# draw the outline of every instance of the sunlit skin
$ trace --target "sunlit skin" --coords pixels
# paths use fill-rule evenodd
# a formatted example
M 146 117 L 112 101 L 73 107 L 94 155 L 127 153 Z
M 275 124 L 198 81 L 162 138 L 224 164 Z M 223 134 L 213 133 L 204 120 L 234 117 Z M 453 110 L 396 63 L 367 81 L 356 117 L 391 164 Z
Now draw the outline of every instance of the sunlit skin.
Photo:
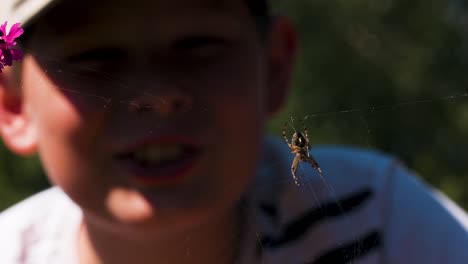
M 81 263 L 229 263 L 234 261 L 243 219 L 238 204 L 254 176 L 261 149 L 265 122 L 270 115 L 280 109 L 285 98 L 295 47 L 295 34 L 286 19 L 279 18 L 274 22 L 269 36 L 264 38 L 257 31 L 254 20 L 244 2 L 237 0 L 216 1 L 202 0 L 133 0 L 130 8 L 128 0 L 108 1 L 85 1 L 79 6 L 86 6 L 86 16 L 81 15 L 78 7 L 66 4 L 50 10 L 46 19 L 39 20 L 28 45 L 20 70 L 6 69 L 0 77 L 0 131 L 5 142 L 16 153 L 24 155 L 38 152 L 51 183 L 63 189 L 83 210 L 84 217 L 78 243 Z M 156 141 L 169 137 L 182 138 L 200 146 L 200 154 L 182 178 L 172 182 L 148 185 L 136 182 L 118 165 L 115 154 L 148 139 Z M 151 106 L 143 111 L 138 107 Z

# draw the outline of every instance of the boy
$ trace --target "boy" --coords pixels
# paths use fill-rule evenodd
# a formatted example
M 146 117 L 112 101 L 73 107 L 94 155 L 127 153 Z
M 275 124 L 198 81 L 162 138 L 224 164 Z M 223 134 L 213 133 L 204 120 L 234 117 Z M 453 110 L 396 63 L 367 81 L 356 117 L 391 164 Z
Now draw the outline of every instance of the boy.
M 266 3 L 259 0 L 113 0 L 52 0 L 8 1 L 6 20 L 25 23 L 23 62 L 13 68 L 6 67 L 0 77 L 0 132 L 5 143 L 11 150 L 22 155 L 38 152 L 48 176 L 55 186 L 3 212 L 0 218 L 0 263 L 345 263 L 466 263 L 468 240 L 466 214 L 444 198 L 430 191 L 393 160 L 374 154 L 351 150 L 325 148 L 313 152 L 326 176 L 325 182 L 310 169 L 304 169 L 301 187 L 295 185 L 290 174 L 291 154 L 285 143 L 270 139 L 264 143 L 263 127 L 268 117 L 280 109 L 285 99 L 296 46 L 295 31 L 285 18 L 269 18 Z

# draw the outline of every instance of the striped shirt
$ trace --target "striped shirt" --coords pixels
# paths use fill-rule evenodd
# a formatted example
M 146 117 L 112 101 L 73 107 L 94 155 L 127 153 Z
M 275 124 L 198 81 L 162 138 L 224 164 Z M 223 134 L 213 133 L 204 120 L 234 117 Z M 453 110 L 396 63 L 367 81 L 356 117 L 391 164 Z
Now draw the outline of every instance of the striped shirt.
M 427 186 L 396 160 L 377 153 L 339 147 L 323 147 L 314 149 L 312 153 L 325 173 L 323 178 L 306 163 L 300 164 L 297 173 L 299 177 L 300 187 L 293 182 L 290 169 L 294 157 L 284 142 L 274 139 L 268 139 L 255 182 L 244 199 L 245 208 L 248 216 L 240 252 L 239 263 L 294 264 L 355 263 L 363 264 L 412 263 L 438 264 L 443 263 L 457 264 L 468 263 L 468 218 L 462 210 L 443 195 Z M 59 188 L 54 187 L 33 196 L 0 214 L 0 264 L 55 264 L 77 263 L 76 249 L 76 236 L 82 216 L 81 211 Z
M 468 218 L 465 212 L 442 194 L 423 183 L 415 174 L 408 170 L 396 159 L 377 153 L 363 150 L 339 147 L 322 147 L 314 148 L 312 153 L 323 171 L 323 179 L 308 163 L 300 164 L 297 173 L 300 178 L 300 186 L 295 185 L 291 175 L 290 168 L 294 156 L 283 141 L 269 139 L 266 145 L 263 160 L 256 183 L 250 193 L 250 207 L 253 217 L 250 222 L 255 238 L 246 238 L 246 240 L 255 239 L 251 252 L 246 254 L 244 263 L 293 264 L 353 263 L 365 264 L 410 263 L 439 264 L 444 263 L 457 264 L 468 263 Z M 256 257 L 248 260 L 248 255 Z

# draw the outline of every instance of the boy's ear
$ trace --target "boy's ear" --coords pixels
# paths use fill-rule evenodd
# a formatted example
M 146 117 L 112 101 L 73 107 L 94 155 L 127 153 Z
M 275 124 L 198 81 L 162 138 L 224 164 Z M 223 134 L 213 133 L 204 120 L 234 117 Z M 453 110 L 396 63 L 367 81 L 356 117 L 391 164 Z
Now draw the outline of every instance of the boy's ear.
M 5 68 L 1 74 L 0 72 L 0 134 L 3 139 L 4 143 L 8 146 L 10 150 L 20 155 L 29 155 L 35 153 L 37 148 L 36 134 L 31 122 L 24 108 L 24 102 L 21 93 L 21 87 L 14 87 L 19 85 L 19 81 L 14 80 L 13 71 L 11 68 Z
M 269 91 L 268 112 L 270 116 L 281 110 L 286 101 L 288 93 L 297 50 L 298 41 L 297 38 L 297 34 L 293 25 L 286 17 L 275 17 L 272 22 L 270 35 L 268 40 L 269 64 Z

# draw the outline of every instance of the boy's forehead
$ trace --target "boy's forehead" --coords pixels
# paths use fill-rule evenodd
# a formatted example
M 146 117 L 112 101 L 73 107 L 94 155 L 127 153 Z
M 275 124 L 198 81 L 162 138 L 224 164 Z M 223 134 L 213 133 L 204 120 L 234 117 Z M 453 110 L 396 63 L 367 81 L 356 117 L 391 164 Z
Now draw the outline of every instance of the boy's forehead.
M 156 12 L 162 9 L 172 9 L 186 7 L 201 7 L 214 9 L 221 8 L 231 5 L 245 2 L 247 0 L 134 0 L 130 1 L 126 0 L 80 0 L 79 4 L 74 0 L 55 0 L 55 7 L 65 8 L 71 11 L 82 10 L 93 11 L 94 8 L 107 7 L 105 8 L 120 7 L 129 7 L 127 11 L 140 10 L 151 8 L 151 10 Z
M 90 26 L 97 19 L 103 20 L 125 19 L 126 23 L 138 25 L 142 23 L 147 24 L 152 23 L 155 27 L 161 26 L 154 23 L 163 20 L 188 20 L 206 16 L 206 15 L 221 16 L 228 13 L 231 15 L 236 14 L 236 11 L 241 11 L 244 15 L 248 9 L 246 4 L 246 0 L 134 0 L 130 1 L 126 0 L 81 0 L 79 5 L 75 0 L 60 0 L 50 8 L 41 17 L 37 22 L 45 22 L 58 33 L 68 33 L 74 31 L 72 27 L 80 27 L 84 25 Z
M 75 0 L 66 0 L 52 8 L 33 24 L 26 44 L 29 50 L 56 58 L 64 57 L 82 50 L 91 50 L 102 47 L 117 47 L 131 54 L 140 56 L 144 53 L 159 54 L 175 44 L 190 37 L 214 37 L 234 40 L 239 39 L 252 40 L 256 39 L 258 33 L 255 19 L 244 0 L 100 0 L 83 0 L 79 6 L 72 5 Z
M 31 25 L 44 24 L 51 30 L 59 34 L 69 34 L 75 31 L 76 27 L 82 27 L 83 25 L 95 23 L 96 18 L 101 19 L 112 16 L 117 17 L 116 11 L 122 11 L 119 13 L 134 14 L 138 14 L 137 18 L 140 20 L 145 20 L 149 23 L 156 23 L 151 18 L 169 17 L 173 16 L 174 19 L 179 19 L 185 15 L 188 19 L 193 16 L 196 10 L 202 10 L 206 13 L 198 12 L 202 17 L 218 12 L 221 14 L 230 12 L 232 14 L 242 9 L 245 16 L 245 10 L 249 10 L 250 3 L 258 0 L 129 0 L 82 0 L 78 1 L 74 0 L 0 0 L 1 2 L 6 1 L 0 9 L 0 20 L 15 23 L 19 22 L 23 24 L 23 28 Z M 137 25 L 134 20 L 127 17 L 119 17 L 122 19 L 127 19 L 127 23 Z

